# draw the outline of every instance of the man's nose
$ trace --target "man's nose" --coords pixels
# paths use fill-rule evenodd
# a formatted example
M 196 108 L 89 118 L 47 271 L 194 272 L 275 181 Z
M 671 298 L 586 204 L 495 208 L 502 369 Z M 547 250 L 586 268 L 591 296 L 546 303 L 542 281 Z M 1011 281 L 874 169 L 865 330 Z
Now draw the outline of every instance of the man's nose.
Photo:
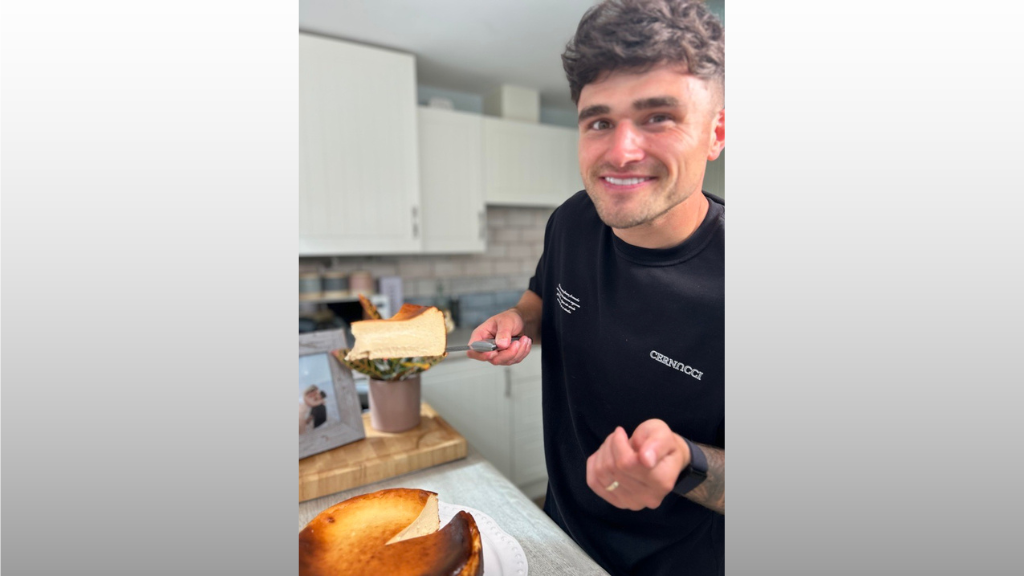
M 642 160 L 645 154 L 642 147 L 643 139 L 635 125 L 629 121 L 624 121 L 617 125 L 612 136 L 611 148 L 607 151 L 607 161 L 617 167 L 622 167 L 630 163 Z

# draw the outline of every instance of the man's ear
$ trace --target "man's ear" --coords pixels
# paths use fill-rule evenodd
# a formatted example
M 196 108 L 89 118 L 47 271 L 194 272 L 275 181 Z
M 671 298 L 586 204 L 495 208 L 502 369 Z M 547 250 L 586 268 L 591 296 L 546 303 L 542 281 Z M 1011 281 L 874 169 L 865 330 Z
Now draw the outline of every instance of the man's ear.
M 725 110 L 723 108 L 716 114 L 712 128 L 711 135 L 711 143 L 707 159 L 710 161 L 716 160 L 719 156 L 725 145 Z

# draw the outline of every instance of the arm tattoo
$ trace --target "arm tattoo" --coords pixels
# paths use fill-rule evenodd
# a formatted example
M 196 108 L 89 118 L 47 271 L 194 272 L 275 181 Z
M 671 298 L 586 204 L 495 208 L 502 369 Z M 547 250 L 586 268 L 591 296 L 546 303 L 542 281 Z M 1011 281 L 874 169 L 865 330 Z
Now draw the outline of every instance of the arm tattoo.
M 705 454 L 708 465 L 707 476 L 704 482 L 683 496 L 688 499 L 724 515 L 725 510 L 724 449 L 717 448 L 701 444 L 692 443 Z

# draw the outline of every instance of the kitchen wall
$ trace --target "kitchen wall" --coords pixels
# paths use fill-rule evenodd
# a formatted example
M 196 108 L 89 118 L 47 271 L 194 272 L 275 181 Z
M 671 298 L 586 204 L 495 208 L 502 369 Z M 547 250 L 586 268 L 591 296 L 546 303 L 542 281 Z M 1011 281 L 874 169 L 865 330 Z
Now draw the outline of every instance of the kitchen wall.
M 417 85 L 417 101 L 420 106 L 429 106 L 431 98 L 439 98 L 451 101 L 454 110 L 479 114 L 483 115 L 483 96 L 479 94 L 457 91 L 422 85 Z M 573 128 L 577 127 L 577 116 L 574 109 L 559 109 L 541 106 L 539 123 Z
M 489 207 L 487 209 L 487 251 L 481 254 L 441 255 L 409 255 L 358 257 L 308 257 L 299 259 L 300 272 L 312 271 L 337 270 L 348 273 L 359 270 L 367 270 L 376 277 L 395 275 L 403 277 L 403 291 L 407 302 L 426 303 L 440 294 L 446 297 L 472 295 L 468 298 L 461 298 L 460 325 L 473 322 L 482 315 L 510 307 L 527 287 L 543 249 L 543 238 L 545 226 L 553 208 Z

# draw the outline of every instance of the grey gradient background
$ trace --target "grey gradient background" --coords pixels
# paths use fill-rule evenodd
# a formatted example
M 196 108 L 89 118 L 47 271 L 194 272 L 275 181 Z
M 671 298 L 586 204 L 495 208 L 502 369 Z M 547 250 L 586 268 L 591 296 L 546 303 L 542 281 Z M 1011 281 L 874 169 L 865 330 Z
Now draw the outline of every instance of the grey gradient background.
M 296 5 L 276 2 L 79 3 L 3 3 L 2 56 L 2 567 L 7 574 L 294 574 L 297 453 L 294 440 L 294 294 L 297 182 Z M 989 2 L 972 11 L 961 3 L 729 2 L 729 206 L 727 344 L 730 480 L 727 566 L 729 574 L 1021 574 L 1022 349 L 1021 136 L 1024 126 L 1020 4 Z
M 297 234 L 297 5 L 289 2 L 188 0 L 158 3 L 45 1 L 4 3 L 2 23 L 2 310 L 3 574 L 8 575 L 105 575 L 290 574 L 296 570 L 295 517 L 297 507 L 295 283 Z
M 1024 574 L 1021 552 L 1021 412 L 1024 245 L 1021 229 L 1022 75 L 1021 4 L 995 2 L 972 9 L 963 3 L 735 2 L 728 4 L 729 230 L 727 249 L 727 410 L 729 418 L 729 509 L 727 566 L 729 574 Z

